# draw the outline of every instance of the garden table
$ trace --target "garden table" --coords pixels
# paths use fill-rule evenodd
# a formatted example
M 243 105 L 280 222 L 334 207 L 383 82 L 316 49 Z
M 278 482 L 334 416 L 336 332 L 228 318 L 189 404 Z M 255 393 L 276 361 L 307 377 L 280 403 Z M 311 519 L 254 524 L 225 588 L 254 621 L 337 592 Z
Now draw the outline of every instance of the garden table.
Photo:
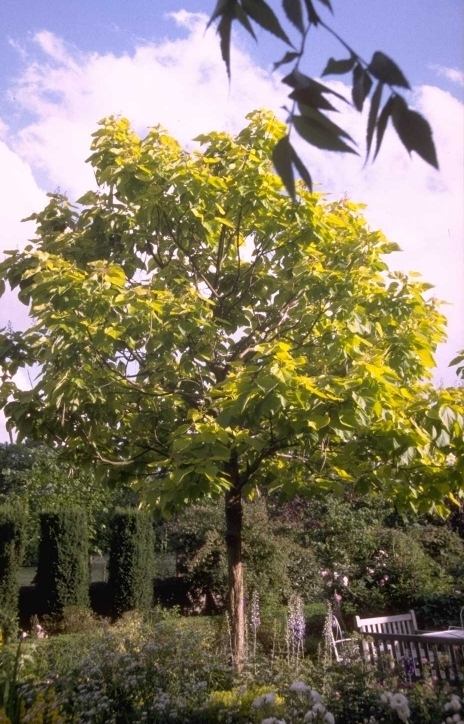
M 424 637 L 431 638 L 449 639 L 450 641 L 462 640 L 464 645 L 464 629 L 457 628 L 440 631 L 432 631 L 419 634 Z

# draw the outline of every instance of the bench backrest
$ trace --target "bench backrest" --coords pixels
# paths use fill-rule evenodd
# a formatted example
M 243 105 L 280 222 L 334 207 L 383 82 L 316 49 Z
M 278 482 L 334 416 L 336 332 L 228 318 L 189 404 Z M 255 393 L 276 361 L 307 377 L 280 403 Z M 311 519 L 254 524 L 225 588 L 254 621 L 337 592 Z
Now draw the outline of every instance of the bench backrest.
M 412 609 L 408 613 L 396 615 L 368 618 L 361 618 L 356 615 L 356 626 L 358 630 L 363 633 L 385 633 L 408 634 L 414 634 L 418 631 L 415 613 Z

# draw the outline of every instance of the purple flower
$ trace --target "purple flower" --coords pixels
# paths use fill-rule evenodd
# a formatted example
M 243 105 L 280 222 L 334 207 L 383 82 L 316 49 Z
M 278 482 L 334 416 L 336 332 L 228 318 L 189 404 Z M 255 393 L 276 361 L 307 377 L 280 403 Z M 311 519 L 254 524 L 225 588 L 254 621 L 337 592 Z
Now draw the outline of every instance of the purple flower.
M 289 638 L 295 647 L 303 643 L 305 634 L 306 625 L 302 601 L 299 596 L 294 596 L 289 603 L 288 611 L 287 628 Z
M 250 624 L 254 631 L 258 629 L 260 625 L 260 614 L 259 597 L 257 592 L 255 591 L 252 596 L 250 618 Z

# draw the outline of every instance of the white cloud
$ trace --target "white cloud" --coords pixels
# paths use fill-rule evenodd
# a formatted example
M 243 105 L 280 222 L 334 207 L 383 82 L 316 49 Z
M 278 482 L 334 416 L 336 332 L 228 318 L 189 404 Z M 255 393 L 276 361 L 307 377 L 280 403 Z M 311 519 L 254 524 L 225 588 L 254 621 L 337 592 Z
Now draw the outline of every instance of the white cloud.
M 452 82 L 464 87 L 464 71 L 460 69 L 443 66 L 434 64 L 430 66 L 431 69 L 436 71 L 438 75 L 443 77 Z
M 0 227 L 1 231 L 0 254 L 0 260 L 4 255 L 1 250 L 13 250 L 23 248 L 29 237 L 33 236 L 34 226 L 32 222 L 21 223 L 21 219 L 28 217 L 33 210 L 43 208 L 45 201 L 45 194 L 38 188 L 29 165 L 8 147 L 5 142 L 0 141 L 0 168 L 2 172 L 0 176 Z M 11 323 L 15 329 L 24 329 L 28 324 L 27 308 L 18 302 L 15 294 L 7 290 L 1 299 L 0 310 L 0 329 Z M 6 429 L 4 415 L 0 411 L 0 442 L 9 439 Z M 29 382 L 25 379 L 18 383 L 27 388 Z M 6 125 L 2 123 L 0 118 L 0 126 L 6 135 Z
M 58 185 L 72 195 L 79 195 L 93 183 L 92 171 L 81 162 L 89 155 L 90 134 L 95 130 L 98 120 L 105 116 L 122 114 L 131 120 L 138 131 L 144 134 L 147 128 L 159 123 L 184 144 L 200 133 L 219 128 L 237 130 L 244 125 L 244 115 L 255 107 L 275 107 L 283 103 L 285 95 L 277 78 L 271 78 L 237 47 L 233 53 L 234 77 L 241 80 L 229 86 L 224 65 L 221 59 L 218 40 L 213 31 L 205 34 L 206 16 L 181 12 L 172 14 L 177 23 L 190 28 L 188 38 L 138 46 L 132 55 L 127 54 L 117 57 L 111 54 L 82 54 L 45 32 L 35 35 L 35 42 L 46 57 L 29 64 L 11 93 L 24 110 L 35 116 L 35 120 L 22 129 L 15 137 L 15 147 L 20 155 L 45 173 L 51 184 Z
M 45 30 L 35 36 L 33 47 L 22 46 L 24 71 L 11 85 L 11 96 L 15 98 L 15 109 L 24 111 L 24 124 L 16 130 L 0 124 L 0 134 L 9 146 L 0 144 L 3 249 L 23 244 L 28 234 L 18 220 L 45 205 L 30 168 L 46 190 L 60 188 L 74 199 L 95 183 L 90 167 L 82 162 L 89 154 L 90 136 L 102 116 L 119 113 L 129 118 L 139 133 L 159 123 L 186 145 L 199 133 L 219 128 L 234 132 L 243 127 L 245 114 L 257 107 L 271 108 L 283 117 L 281 107 L 287 98 L 278 78 L 259 68 L 241 48 L 234 45 L 232 83 L 229 87 L 215 32 L 205 32 L 206 16 L 181 11 L 171 14 L 175 22 L 188 30 L 188 37 L 155 43 L 141 42 L 133 52 L 122 55 L 83 53 Z M 382 149 L 376 163 L 362 168 L 362 158 L 332 155 L 301 145 L 301 151 L 310 166 L 314 180 L 335 197 L 346 194 L 355 201 L 367 203 L 366 215 L 372 226 L 381 229 L 405 251 L 389 259 L 390 265 L 406 270 L 416 269 L 436 286 L 436 296 L 450 301 L 452 305 L 444 309 L 449 319 L 450 342 L 440 354 L 439 376 L 452 384 L 454 375 L 445 369 L 447 362 L 464 344 L 464 224 L 462 202 L 464 191 L 464 112 L 462 104 L 450 94 L 435 87 L 418 88 L 410 102 L 428 118 L 434 130 L 441 170 L 439 174 L 414 155 L 411 161 L 393 132 L 387 131 Z M 365 121 L 352 111 L 339 120 L 355 138 L 364 138 Z M 13 320 L 23 324 L 24 310 Z M 14 304 L 10 303 L 5 315 L 12 315 Z M 341 83 L 333 86 L 346 91 Z

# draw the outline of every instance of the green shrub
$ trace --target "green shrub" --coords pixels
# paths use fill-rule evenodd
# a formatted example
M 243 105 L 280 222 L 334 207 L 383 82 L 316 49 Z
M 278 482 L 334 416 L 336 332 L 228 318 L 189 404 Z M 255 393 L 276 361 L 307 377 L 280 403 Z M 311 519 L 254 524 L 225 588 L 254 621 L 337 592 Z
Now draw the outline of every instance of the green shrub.
M 457 532 L 454 531 L 446 525 L 442 523 L 441 525 L 434 525 L 430 524 L 420 525 L 416 525 L 411 531 L 413 538 L 417 540 L 430 557 L 439 564 L 439 566 L 455 579 L 460 582 L 464 579 L 464 541 Z
M 312 550 L 305 549 L 279 521 L 271 518 L 268 509 L 268 498 L 263 496 L 251 501 L 245 501 L 243 507 L 243 529 L 242 552 L 245 575 L 246 598 L 250 599 L 253 591 L 258 591 L 262 605 L 269 607 L 282 603 L 293 593 L 297 593 L 307 602 L 320 600 L 322 580 L 320 576 L 320 565 Z M 224 605 L 227 588 L 227 556 L 224 538 L 224 514 L 222 506 L 215 504 L 190 505 L 182 514 L 165 524 L 163 529 L 165 545 L 176 554 L 177 573 L 182 575 L 189 585 L 191 600 L 200 602 L 206 593 L 211 596 L 219 609 Z
M 144 511 L 129 509 L 115 511 L 111 522 L 110 551 L 108 570 L 109 574 L 108 582 L 114 613 L 118 615 L 130 610 L 147 608 L 151 607 L 153 600 L 154 562 L 154 540 L 151 516 Z
M 447 629 L 449 625 L 461 626 L 463 622 L 460 615 L 461 610 L 464 606 L 464 593 L 461 589 L 448 593 L 440 593 L 423 595 L 419 591 L 414 604 L 414 608 L 417 617 L 419 628 L 440 630 Z
M 87 529 L 85 512 L 77 508 L 55 512 L 47 512 L 40 515 L 41 536 L 39 546 L 39 556 L 37 572 L 37 586 L 38 596 L 49 614 L 61 615 L 66 607 L 71 606 L 87 607 L 89 603 L 89 591 L 90 579 Z
M 14 633 L 17 627 L 19 592 L 19 581 L 18 577 L 23 551 L 23 534 L 25 518 L 23 511 L 19 506 L 13 505 L 0 506 L 0 631 L 4 640 L 8 640 Z
M 44 616 L 43 619 L 44 628 L 47 634 L 80 634 L 82 633 L 89 634 L 101 628 L 104 624 L 104 620 L 100 618 L 88 607 L 74 606 L 66 606 L 58 617 L 50 616 Z

